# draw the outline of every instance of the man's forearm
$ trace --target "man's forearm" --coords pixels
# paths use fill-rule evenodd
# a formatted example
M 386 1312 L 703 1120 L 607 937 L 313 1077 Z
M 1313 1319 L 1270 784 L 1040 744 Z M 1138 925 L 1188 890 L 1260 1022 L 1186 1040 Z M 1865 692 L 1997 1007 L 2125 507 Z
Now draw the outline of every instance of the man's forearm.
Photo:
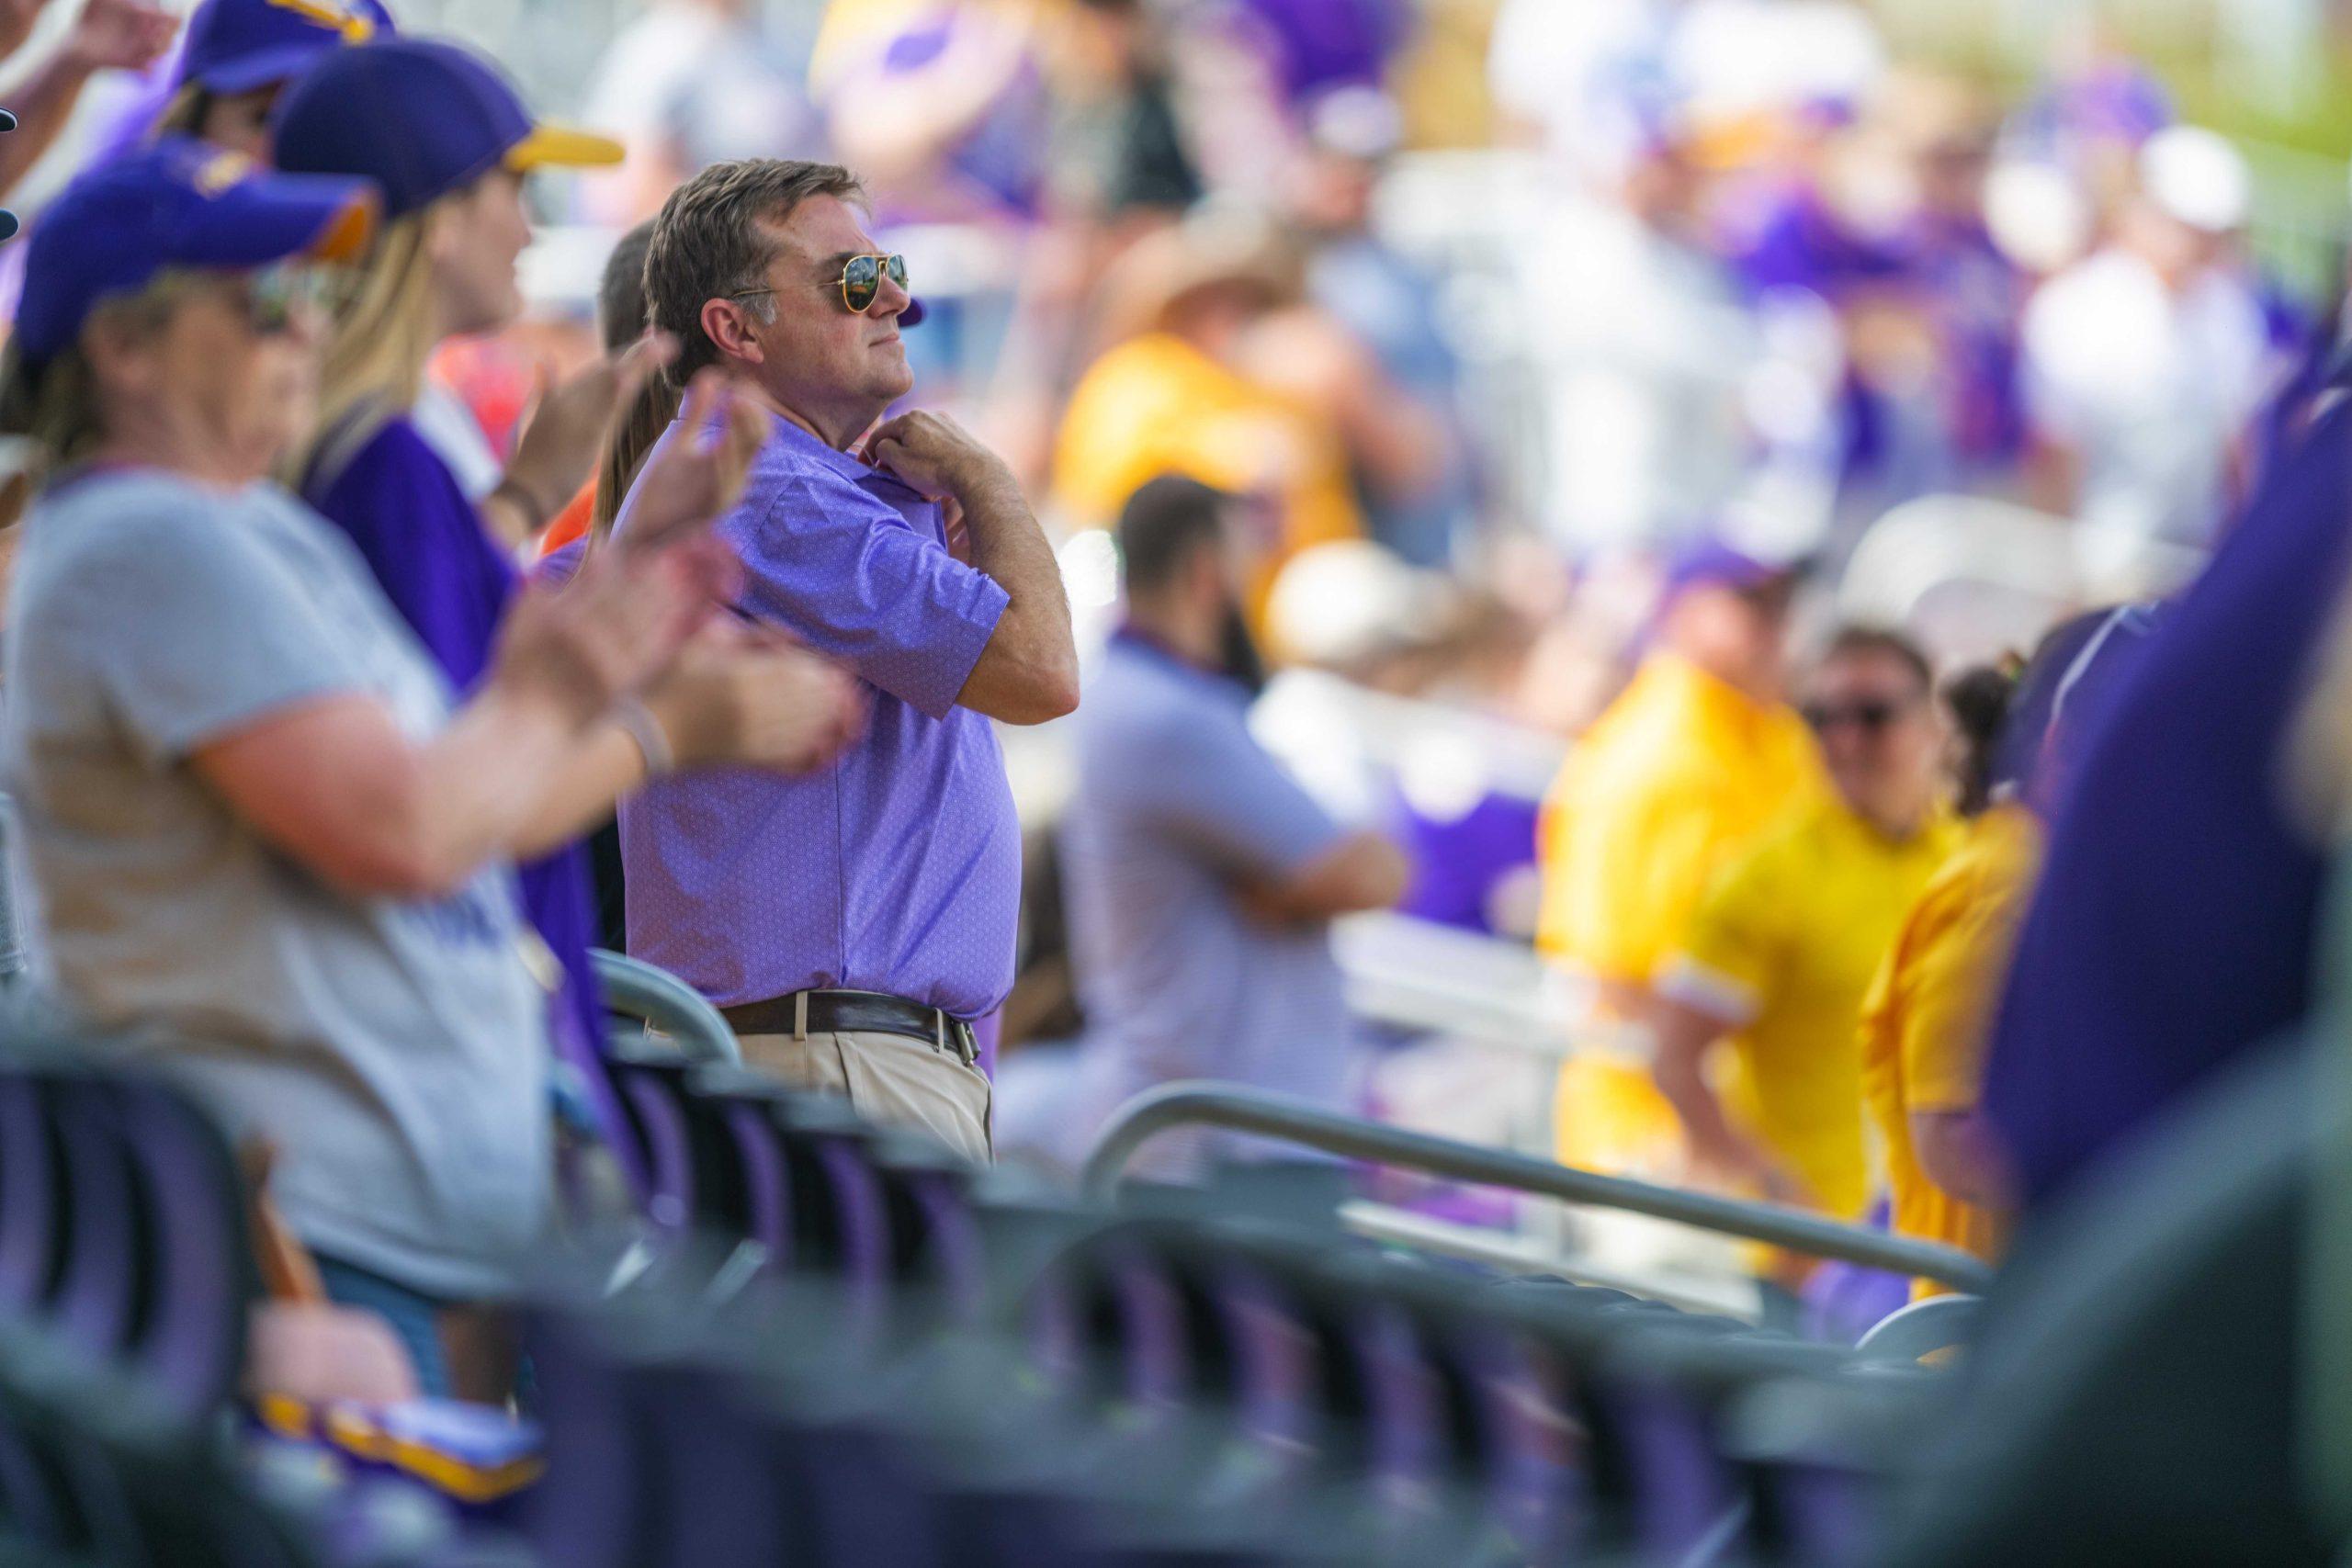
M 0 138 L 0 197 L 14 190 L 59 137 L 93 72 L 62 51 L 37 66 L 21 85 L 11 91 L 6 107 L 17 117 L 17 130 Z
M 1016 722 L 1034 722 L 1069 711 L 1076 703 L 1076 655 L 1069 604 L 1057 559 L 1015 479 L 1000 466 L 958 490 L 973 567 L 999 583 L 1009 601 L 974 679 L 985 688 L 977 694 L 967 686 L 967 705 Z

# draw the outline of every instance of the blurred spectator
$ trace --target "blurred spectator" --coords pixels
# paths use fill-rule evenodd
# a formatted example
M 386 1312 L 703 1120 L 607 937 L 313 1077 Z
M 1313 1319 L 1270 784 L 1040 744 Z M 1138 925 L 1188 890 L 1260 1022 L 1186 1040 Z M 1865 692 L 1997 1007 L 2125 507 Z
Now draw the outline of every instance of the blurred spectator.
M 1405 887 L 1405 860 L 1385 839 L 1334 821 L 1251 737 L 1246 716 L 1257 684 L 1244 612 L 1250 547 L 1226 497 L 1189 478 L 1168 476 L 1144 484 L 1125 506 L 1118 528 L 1127 595 L 1126 616 L 1090 683 L 1078 729 L 1078 784 L 1064 825 L 1064 863 L 1076 971 L 1092 1031 L 1083 1047 L 1089 1127 L 1142 1090 L 1183 1078 L 1210 1078 L 1277 1090 L 1342 1109 L 1351 1077 L 1350 1021 L 1328 929 L 1333 916 L 1392 905 Z
M 860 219 L 857 180 L 834 165 L 755 160 L 713 166 L 673 194 L 658 220 L 645 274 L 653 322 L 679 338 L 682 374 L 717 364 L 743 378 L 775 432 L 741 504 L 721 525 L 745 567 L 741 611 L 847 664 L 871 692 L 871 719 L 836 769 L 795 782 L 743 775 L 662 782 L 621 812 L 631 953 L 673 970 L 724 1009 L 752 1062 L 804 1087 L 842 1094 L 869 1118 L 922 1125 L 964 1155 L 988 1156 L 991 1089 L 978 1060 L 973 1025 L 1000 1008 L 1012 984 L 1022 844 L 992 718 L 1028 725 L 1064 716 L 1077 702 L 1076 657 L 1058 567 L 1013 478 L 1000 460 L 945 419 L 922 412 L 875 423 L 912 384 L 898 327 L 910 301 L 902 267 L 878 255 Z M 654 451 L 694 446 L 697 433 L 673 423 Z M 614 534 L 628 538 L 639 500 L 633 489 Z
M 1882 1141 L 1893 1232 L 1991 1258 L 1998 1245 L 2000 1211 L 2008 1206 L 1997 1161 L 1978 1115 L 1984 1036 L 2039 858 L 2040 827 L 2013 780 L 1996 782 L 1996 759 L 2015 678 L 2004 671 L 1983 667 L 1958 677 L 1944 688 L 1961 757 L 1958 807 L 1967 822 L 1962 842 L 1902 918 L 1862 1009 L 1860 1035 L 1867 1110 Z M 1914 1286 L 1916 1297 L 1939 1293 L 1949 1288 L 1922 1279 Z
M 1244 367 L 1265 340 L 1252 337 L 1297 299 L 1296 276 L 1272 236 L 1255 225 L 1196 220 L 1138 242 L 1102 286 L 1103 312 L 1112 346 L 1089 368 L 1071 395 L 1057 440 L 1053 489 L 1063 519 L 1073 526 L 1107 526 L 1142 483 L 1161 473 L 1183 473 L 1220 490 L 1278 500 L 1278 531 L 1264 569 L 1267 575 L 1292 553 L 1314 543 L 1361 536 L 1362 521 L 1348 478 L 1346 447 L 1339 429 L 1307 402 L 1267 387 Z M 1319 362 L 1294 365 L 1293 374 L 1324 379 L 1347 374 L 1354 348 L 1318 320 L 1288 333 L 1291 343 Z
M 288 85 L 331 50 L 395 31 L 390 16 L 374 0 L 207 0 L 191 17 L 177 67 L 174 93 L 154 128 L 158 134 L 187 134 L 260 161 L 269 157 L 269 116 Z
M 1557 542 L 1579 562 L 1619 550 L 1674 547 L 1728 510 L 1747 485 L 1765 431 L 1750 421 L 1751 387 L 1769 385 L 1772 418 L 1800 442 L 1824 418 L 1803 378 L 1760 380 L 1768 348 L 1729 272 L 1713 250 L 1704 213 L 1706 178 L 1686 131 L 1669 119 L 1657 118 L 1592 194 L 1566 194 L 1554 203 L 1532 237 L 1518 283 L 1526 309 L 1527 341 L 1544 379 L 1543 412 L 1548 487 L 1544 513 Z
M 1052 137 L 1053 196 L 1059 209 L 1102 219 L 1117 228 L 1173 219 L 1200 199 L 1202 186 L 1164 58 L 1167 46 L 1146 0 L 1070 0 L 1062 45 L 1064 91 Z
M 1861 1217 L 1872 1188 L 1861 1112 L 1861 1066 L 1855 1033 L 1864 991 L 1906 910 L 1951 849 L 1957 834 L 1938 806 L 1943 740 L 1926 656 L 1895 634 L 1852 627 L 1836 636 L 1804 682 L 1802 713 L 1817 738 L 1835 790 L 1786 829 L 1764 837 L 1713 881 L 1654 978 L 1655 1079 L 1679 1119 L 1693 1178 L 1708 1184 L 1803 1204 L 1850 1221 Z
M 331 1294 L 391 1316 L 428 1391 L 497 1400 L 504 1389 L 442 1337 L 514 1288 L 514 1262 L 544 1237 L 551 1213 L 546 1008 L 527 963 L 506 863 L 549 829 L 544 804 L 609 705 L 659 672 L 707 610 L 725 562 L 707 543 L 666 544 L 702 527 L 741 443 L 684 457 L 651 482 L 663 522 L 636 558 L 608 563 L 569 595 L 526 599 L 478 689 L 462 707 L 334 532 L 264 479 L 311 417 L 320 367 L 316 276 L 279 260 L 347 256 L 368 243 L 373 195 L 360 180 L 254 175 L 238 156 L 176 138 L 77 181 L 36 238 L 0 392 L 0 426 L 40 444 L 47 477 L 14 585 L 2 729 L 43 916 L 43 948 L 65 1000 L 94 1027 L 125 1032 L 203 1096 L 235 1135 L 269 1145 L 275 1207 L 319 1258 Z
M 2008 157 L 2055 166 L 2084 197 L 2094 222 L 2104 227 L 2140 186 L 2139 159 L 2148 140 L 2177 123 L 2171 95 L 2150 69 L 2133 57 L 2110 19 L 2084 11 L 2064 21 L 2053 50 L 2052 75 L 2011 116 L 2004 134 Z
M 823 130 L 805 85 L 810 39 L 777 24 L 778 8 L 749 0 L 656 0 L 611 38 L 585 91 L 583 115 L 621 140 L 628 153 L 619 170 L 589 180 L 584 192 L 592 216 L 611 227 L 626 228 L 650 219 L 677 185 L 713 163 L 743 157 L 810 155 L 822 151 Z
M 913 6 L 836 6 L 843 19 L 829 15 L 812 74 L 835 152 L 860 171 L 875 194 L 876 222 L 1028 221 L 1038 216 L 1046 187 L 1047 142 L 1052 113 L 1046 62 L 1057 10 L 1036 0 L 929 0 Z
M 2041 1208 L 2227 1065 L 2306 1014 L 2312 999 L 2312 955 L 2326 862 L 2281 785 L 2288 738 L 2341 603 L 2349 520 L 2341 501 L 2352 480 L 2352 412 L 2337 402 L 2274 462 L 2263 489 L 2200 578 L 2131 658 L 2099 711 L 2088 713 L 2052 822 L 2045 873 L 2026 918 L 1988 1055 L 1984 1102 L 2030 1213 Z
M 2265 392 L 2269 371 L 2267 323 L 2233 252 L 2233 236 L 2246 218 L 2249 176 L 2236 152 L 2211 131 L 2177 127 L 2149 140 L 2139 157 L 2140 189 L 2124 203 L 2108 245 L 2044 286 L 2028 310 L 2024 338 L 2028 393 L 2039 447 L 2036 490 L 2044 508 L 2079 520 L 2109 569 L 2131 561 L 2150 544 L 2200 547 L 2211 542 L 2233 503 L 2241 434 Z
M 1684 942 L 1709 883 L 1776 821 L 1817 806 L 1829 787 L 1816 743 L 1784 698 L 1787 620 L 1794 577 L 1714 543 L 1690 547 L 1675 565 L 1651 651 L 1631 684 L 1576 744 L 1546 803 L 1539 848 L 1544 881 L 1538 949 L 1591 983 L 1594 1022 L 1633 1032 L 1632 1048 L 1646 1055 L 1645 1028 L 1661 964 Z M 1559 1077 L 1559 1156 L 1579 1166 L 1664 1173 L 1679 1168 L 1685 1156 L 1674 1115 L 1642 1066 L 1602 1051 L 1572 1056 Z
M 1923 316 L 1928 334 L 1924 379 L 1938 444 L 1917 476 L 1920 489 L 2006 483 L 2014 474 L 2025 450 L 2026 432 L 2019 367 L 2019 337 L 2030 281 L 1995 240 L 1985 216 L 1987 182 L 1996 127 L 1988 107 L 1970 89 L 1940 77 L 1904 77 L 1879 113 L 1917 191 L 1915 213 L 1901 238 L 1905 279 L 1912 308 Z
M 1473 521 L 1474 496 L 1459 411 L 1461 368 L 1442 323 L 1442 292 L 1440 281 L 1382 241 L 1373 229 L 1374 196 L 1403 129 L 1395 103 L 1374 88 L 1358 86 L 1333 91 L 1308 106 L 1306 145 L 1293 180 L 1290 207 L 1307 247 L 1307 297 L 1371 352 L 1394 391 L 1376 397 L 1358 393 L 1338 409 L 1363 428 L 1350 441 L 1361 502 L 1373 537 L 1415 566 L 1447 565 L 1457 539 Z

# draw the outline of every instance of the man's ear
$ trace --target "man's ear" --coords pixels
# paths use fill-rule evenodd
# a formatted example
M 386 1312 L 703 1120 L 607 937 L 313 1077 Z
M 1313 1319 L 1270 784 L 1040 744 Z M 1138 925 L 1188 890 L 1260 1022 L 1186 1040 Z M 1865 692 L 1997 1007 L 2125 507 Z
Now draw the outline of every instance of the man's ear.
M 706 335 L 718 350 L 721 360 L 731 360 L 756 366 L 763 363 L 763 351 L 752 334 L 751 317 L 739 301 L 717 299 L 705 301 L 698 321 Z

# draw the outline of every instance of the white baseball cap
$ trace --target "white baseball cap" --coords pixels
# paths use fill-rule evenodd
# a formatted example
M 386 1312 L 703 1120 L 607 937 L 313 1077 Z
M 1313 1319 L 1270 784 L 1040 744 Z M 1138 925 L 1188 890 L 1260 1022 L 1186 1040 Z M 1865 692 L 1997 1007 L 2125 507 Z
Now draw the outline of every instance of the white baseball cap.
M 2161 210 L 2179 222 L 2209 233 L 2226 233 L 2244 226 L 2251 204 L 2251 179 L 2245 159 L 2228 141 L 2208 129 L 2179 125 L 2156 133 L 2143 146 L 2138 163 L 2142 192 Z

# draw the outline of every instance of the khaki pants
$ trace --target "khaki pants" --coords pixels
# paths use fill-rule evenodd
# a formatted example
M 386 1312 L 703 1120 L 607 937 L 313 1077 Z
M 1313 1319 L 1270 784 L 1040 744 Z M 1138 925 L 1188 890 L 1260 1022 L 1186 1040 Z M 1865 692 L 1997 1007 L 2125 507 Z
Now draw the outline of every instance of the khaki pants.
M 844 1096 L 859 1114 L 876 1123 L 910 1126 L 928 1133 L 956 1153 L 978 1163 L 991 1160 L 992 1088 L 987 1077 L 955 1053 L 907 1037 L 884 1032 L 812 1032 L 798 1040 L 787 1033 L 740 1035 L 745 1065 L 771 1073 L 793 1088 Z

